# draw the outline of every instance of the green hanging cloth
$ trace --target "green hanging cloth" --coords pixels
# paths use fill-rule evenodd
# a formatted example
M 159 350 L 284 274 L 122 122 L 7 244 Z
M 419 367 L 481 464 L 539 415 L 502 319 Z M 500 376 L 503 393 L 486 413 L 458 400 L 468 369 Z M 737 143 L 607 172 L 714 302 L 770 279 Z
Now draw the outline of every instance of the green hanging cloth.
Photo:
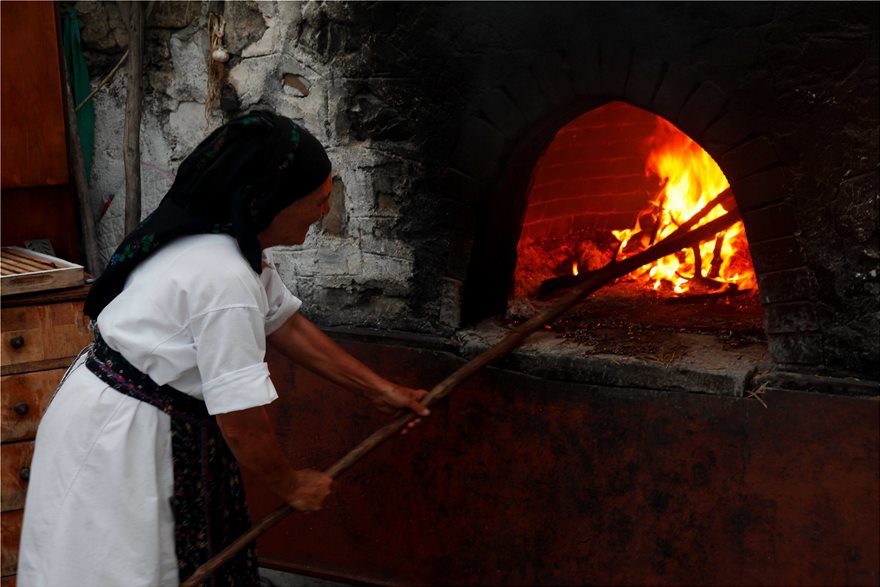
M 68 7 L 61 7 L 62 25 L 62 42 L 75 105 L 80 104 L 89 94 L 91 89 L 89 76 L 81 45 L 80 27 L 75 9 Z M 94 146 L 95 120 L 94 106 L 91 100 L 77 112 L 77 123 L 80 140 L 84 157 L 86 178 L 90 177 Z

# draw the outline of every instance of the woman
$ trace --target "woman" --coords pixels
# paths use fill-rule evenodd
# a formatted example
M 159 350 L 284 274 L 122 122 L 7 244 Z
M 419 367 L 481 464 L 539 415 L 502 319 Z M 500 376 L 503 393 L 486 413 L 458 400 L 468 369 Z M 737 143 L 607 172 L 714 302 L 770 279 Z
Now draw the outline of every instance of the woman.
M 250 526 L 236 460 L 281 498 L 300 510 L 318 510 L 330 490 L 331 479 L 316 471 L 294 469 L 284 458 L 264 407 L 277 397 L 264 360 L 266 341 L 303 366 L 368 397 L 382 410 L 410 409 L 423 417 L 429 412 L 418 402 L 426 392 L 392 384 L 350 356 L 298 312 L 301 302 L 287 290 L 261 250 L 274 245 L 303 243 L 310 225 L 327 212 L 331 185 L 330 162 L 317 139 L 287 118 L 262 112 L 235 119 L 213 133 L 181 164 L 175 182 L 155 211 L 122 243 L 91 290 L 84 308 L 95 324 L 95 341 L 70 369 L 43 418 L 37 435 L 21 543 L 18 582 L 23 587 L 176 585 Z M 251 549 L 223 567 L 213 580 L 216 585 L 257 585 L 256 559 Z

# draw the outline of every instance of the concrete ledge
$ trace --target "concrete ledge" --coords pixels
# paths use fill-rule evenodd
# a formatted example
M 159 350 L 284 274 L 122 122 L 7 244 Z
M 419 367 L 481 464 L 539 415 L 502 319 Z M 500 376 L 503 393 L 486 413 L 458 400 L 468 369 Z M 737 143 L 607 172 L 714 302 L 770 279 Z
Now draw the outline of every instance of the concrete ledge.
M 845 378 L 784 371 L 776 371 L 769 373 L 761 374 L 755 377 L 755 384 L 759 387 L 764 387 L 768 390 L 774 389 L 788 391 L 799 391 L 837 395 L 846 395 L 876 398 L 880 397 L 880 382 L 849 377 Z
M 770 369 L 766 346 L 757 343 L 727 351 L 715 336 L 695 333 L 676 333 L 671 336 L 677 352 L 667 357 L 655 359 L 621 356 L 603 353 L 601 349 L 568 341 L 550 332 L 537 332 L 531 336 L 513 353 L 497 362 L 494 366 L 548 379 L 616 387 L 630 387 L 666 391 L 678 391 L 737 397 L 742 397 L 751 386 L 751 380 L 758 371 Z M 461 354 L 469 360 L 494 345 L 510 331 L 487 320 L 472 329 L 460 331 L 457 336 L 462 341 Z

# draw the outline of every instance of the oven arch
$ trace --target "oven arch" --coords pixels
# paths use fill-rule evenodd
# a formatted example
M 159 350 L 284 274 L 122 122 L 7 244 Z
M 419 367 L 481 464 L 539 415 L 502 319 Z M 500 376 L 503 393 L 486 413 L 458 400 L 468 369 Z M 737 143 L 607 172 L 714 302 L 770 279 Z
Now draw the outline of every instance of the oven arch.
M 462 280 L 461 323 L 468 324 L 503 311 L 512 286 L 516 255 L 531 170 L 558 130 L 575 117 L 611 101 L 619 100 L 665 118 L 703 147 L 715 159 L 731 183 L 745 226 L 760 291 L 770 354 L 779 366 L 819 367 L 823 364 L 822 340 L 815 303 L 815 282 L 800 245 L 797 221 L 787 198 L 786 170 L 770 142 L 714 82 L 702 80 L 686 66 L 664 62 L 628 46 L 610 42 L 542 56 L 516 68 L 503 85 L 486 89 L 461 127 L 444 173 L 443 189 L 445 197 L 458 203 L 455 213 L 469 215 L 473 221 L 457 223 L 468 228 L 451 233 L 447 278 Z

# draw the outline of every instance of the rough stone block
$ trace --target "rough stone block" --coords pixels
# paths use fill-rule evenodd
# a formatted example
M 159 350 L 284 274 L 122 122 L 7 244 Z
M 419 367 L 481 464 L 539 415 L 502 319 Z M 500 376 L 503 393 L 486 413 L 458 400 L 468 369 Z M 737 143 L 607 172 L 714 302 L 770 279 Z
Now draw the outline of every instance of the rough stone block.
M 795 235 L 798 229 L 792 206 L 786 203 L 781 203 L 743 213 L 743 218 L 750 245 L 772 239 Z
M 880 177 L 876 170 L 872 172 L 847 179 L 841 182 L 833 208 L 835 223 L 839 233 L 859 243 L 867 243 L 874 237 L 875 241 L 880 219 L 880 200 L 878 200 L 878 181 Z
M 751 254 L 754 268 L 758 274 L 797 268 L 805 266 L 804 256 L 799 242 L 794 236 L 750 245 Z
M 614 42 L 603 42 L 600 48 L 600 89 L 602 94 L 617 98 L 623 97 L 626 85 L 632 53 L 632 48 L 625 44 Z
M 728 100 L 727 94 L 712 82 L 703 82 L 692 95 L 688 98 L 679 114 L 677 124 L 680 129 L 693 139 L 698 142 L 711 122 L 721 115 Z
M 549 101 L 545 95 L 541 82 L 527 70 L 517 69 L 510 76 L 504 87 L 506 92 L 514 102 L 528 124 L 533 123 L 541 119 L 549 108 Z
M 768 139 L 764 136 L 759 136 L 733 149 L 720 158 L 719 163 L 727 178 L 732 183 L 737 180 L 744 178 L 778 164 L 778 157 Z
M 768 335 L 768 348 L 773 359 L 782 367 L 804 365 L 819 365 L 823 362 L 822 336 L 818 333 L 787 333 L 789 334 Z
M 482 119 L 471 117 L 464 123 L 458 144 L 451 158 L 451 162 L 454 167 L 479 180 L 485 180 L 491 178 L 497 169 L 505 144 L 505 140 L 502 134 L 495 128 Z
M 171 36 L 170 41 L 170 47 L 175 75 L 171 79 L 171 83 L 166 91 L 169 96 L 180 101 L 191 101 L 204 103 L 208 78 L 206 69 L 204 52 L 198 44 L 192 42 L 191 38 L 185 35 L 183 30 Z
M 462 294 L 463 284 L 461 280 L 447 278 L 443 280 L 440 302 L 440 314 L 439 318 L 442 326 L 453 329 L 457 329 L 461 324 L 461 314 Z
M 782 167 L 775 167 L 743 179 L 733 180 L 729 178 L 739 209 L 744 213 L 750 210 L 770 205 L 784 199 L 786 195 L 787 178 Z
M 600 84 L 599 55 L 598 46 L 585 46 L 573 52 L 569 58 L 574 92 L 579 96 L 592 97 L 597 96 L 600 91 Z
M 87 49 L 96 49 L 100 51 L 105 51 L 128 47 L 128 35 L 127 26 L 123 23 L 118 6 L 114 3 L 107 4 L 95 2 L 77 2 L 75 7 L 80 19 L 81 27 L 80 33 L 83 45 Z M 152 23 L 152 18 L 147 22 L 148 26 Z
M 329 204 L 330 208 L 328 213 L 321 220 L 321 229 L 332 236 L 345 236 L 347 231 L 346 192 L 346 185 L 337 175 L 333 181 Z
M 476 223 L 475 212 L 473 207 L 467 204 L 450 200 L 442 199 L 438 204 L 440 215 L 440 226 L 467 234 L 472 234 L 475 229 Z
M 161 28 L 183 28 L 198 20 L 201 15 L 201 5 L 198 3 L 186 2 L 156 2 L 147 22 L 148 26 L 153 26 Z
M 351 269 L 350 262 L 357 257 L 357 253 L 350 247 L 320 247 L 317 252 L 317 261 L 320 266 L 323 275 L 348 275 L 352 273 Z
M 744 141 L 753 131 L 751 120 L 745 115 L 740 112 L 727 110 L 718 120 L 711 123 L 702 136 L 700 141 L 704 148 L 715 157 L 719 158 L 732 148 Z
M 653 100 L 653 111 L 671 122 L 675 123 L 678 119 L 679 112 L 698 83 L 691 71 L 673 63 L 668 67 Z
M 557 53 L 550 53 L 544 55 L 531 66 L 531 70 L 536 79 L 540 81 L 547 99 L 551 108 L 560 108 L 570 103 L 574 97 L 574 90 L 562 59 Z
M 651 108 L 654 94 L 664 67 L 663 62 L 656 58 L 636 53 L 633 58 L 624 94 L 627 101 L 632 104 L 644 108 Z
M 486 196 L 488 188 L 487 184 L 477 180 L 453 168 L 449 167 L 443 173 L 440 184 L 442 193 L 448 198 L 459 202 L 468 203 L 474 203 L 482 199 Z
M 240 54 L 247 47 L 261 39 L 267 28 L 266 22 L 260 9 L 259 3 L 245 2 L 231 2 L 224 5 L 225 27 L 224 43 L 229 52 L 233 54 Z M 198 11 L 198 3 L 184 2 L 188 10 Z M 176 2 L 158 2 L 156 6 L 179 4 Z
M 762 304 L 771 304 L 810 299 L 815 289 L 815 280 L 811 272 L 806 267 L 763 274 L 758 274 L 759 298 Z
M 526 125 L 526 121 L 517 107 L 506 93 L 499 88 L 495 88 L 487 93 L 480 101 L 479 110 L 482 115 L 509 139 L 517 137 Z
M 450 238 L 449 247 L 449 254 L 446 273 L 448 277 L 464 280 L 467 276 L 473 244 L 473 240 L 470 236 L 457 232 L 453 232 Z
M 181 102 L 176 110 L 169 114 L 169 123 L 179 134 L 180 138 L 174 146 L 174 156 L 181 157 L 188 155 L 209 132 L 207 122 L 204 116 L 204 104 L 196 102 Z
M 877 359 L 880 354 L 880 343 L 876 334 L 880 331 L 880 317 L 875 315 L 854 323 L 842 324 L 823 328 L 824 354 L 824 361 L 827 368 L 842 375 L 856 375 L 859 379 L 866 380 L 880 381 L 880 363 Z M 878 395 L 875 387 L 874 395 Z M 859 340 L 859 345 L 853 342 Z M 864 394 L 865 390 L 860 391 Z
M 808 301 L 764 305 L 764 320 L 768 334 L 777 334 L 799 332 L 814 332 L 819 330 L 819 323 L 817 313 L 813 303 Z

